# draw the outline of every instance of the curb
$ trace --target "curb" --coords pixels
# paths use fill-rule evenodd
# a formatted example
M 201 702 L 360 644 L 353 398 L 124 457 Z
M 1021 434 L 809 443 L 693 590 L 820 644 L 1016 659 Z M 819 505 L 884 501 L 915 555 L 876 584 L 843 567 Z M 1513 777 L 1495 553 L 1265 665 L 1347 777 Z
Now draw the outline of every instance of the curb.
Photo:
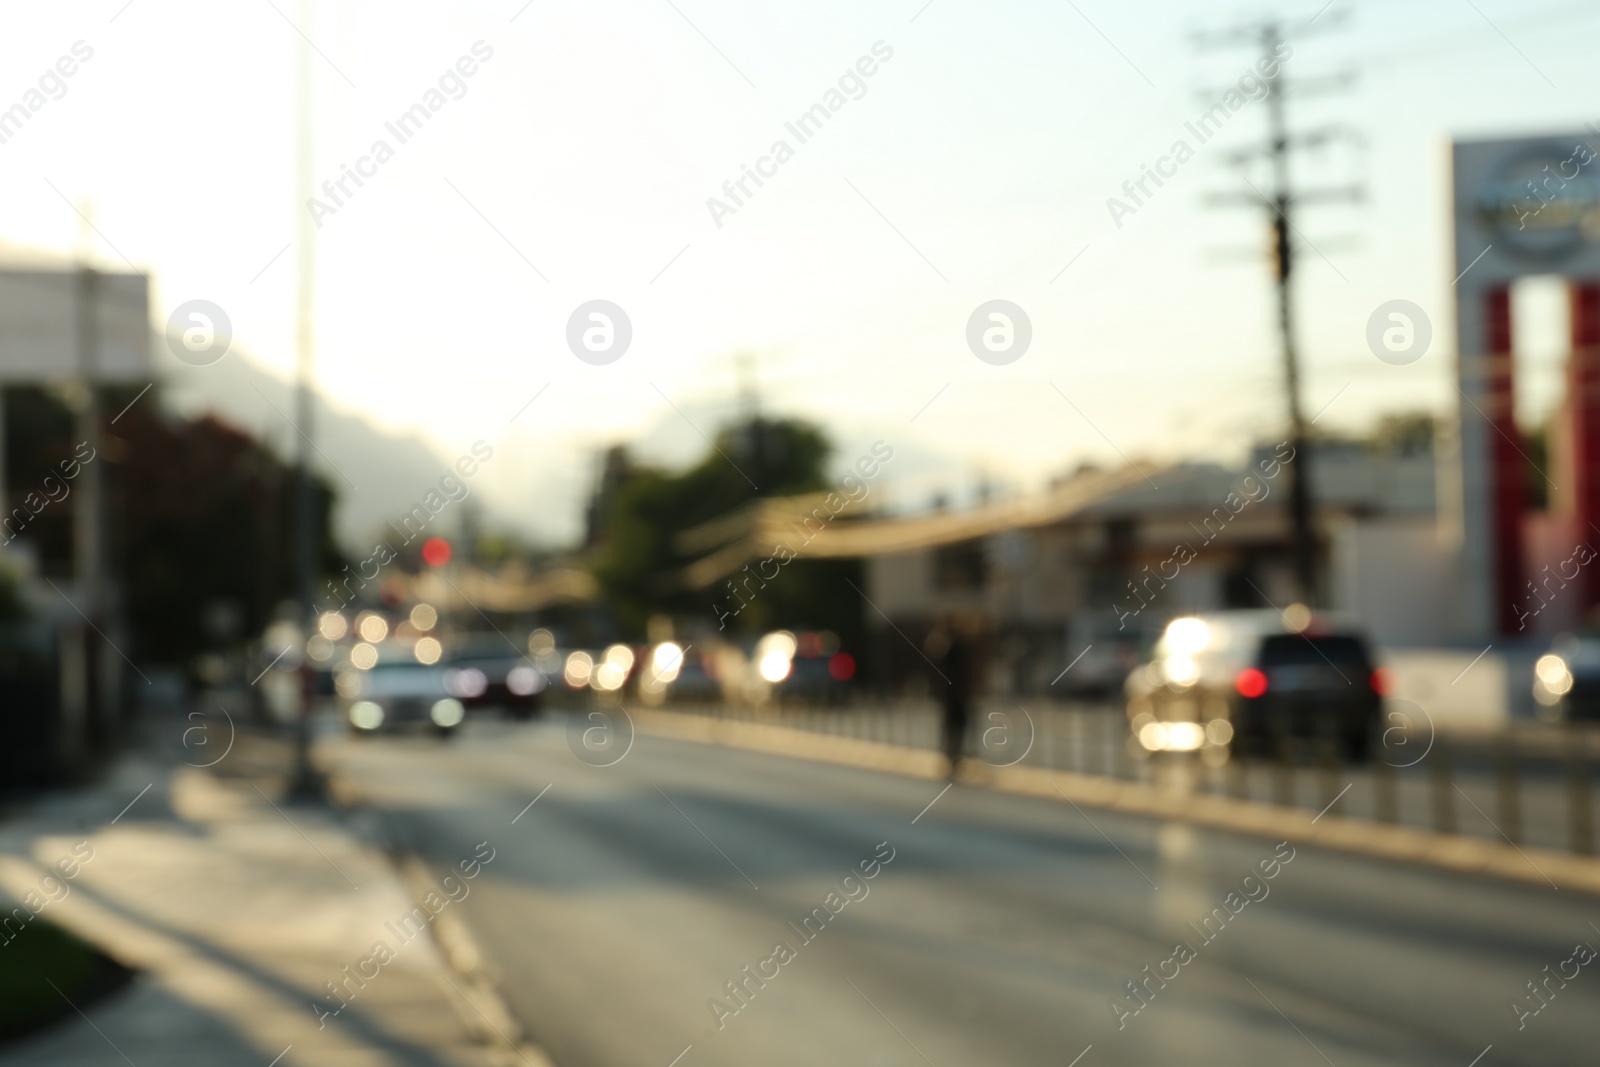
M 440 974 L 460 997 L 452 999 L 465 1026 L 486 1048 L 497 1067 L 509 1067 L 521 1063 L 534 1067 L 555 1067 L 554 1063 L 540 1047 L 526 1040 L 524 1031 L 484 968 L 484 957 L 474 937 L 456 913 L 446 910 L 435 916 L 429 927 L 448 967 L 455 972 L 458 982 Z M 390 854 L 403 887 L 415 897 L 424 896 L 435 887 L 426 867 L 416 856 Z
M 1033 767 L 992 767 L 970 759 L 963 764 L 959 780 L 1003 792 L 1050 799 L 1127 814 L 1187 823 L 1224 831 L 1312 845 L 1368 857 L 1558 889 L 1600 895 L 1600 860 L 1549 850 L 1328 815 L 1314 816 L 1304 811 L 1209 794 L 1176 794 L 1143 784 Z M 933 780 L 945 778 L 944 758 L 938 753 L 757 723 L 709 719 L 652 710 L 629 710 L 639 728 L 657 736 L 709 743 Z
M 445 993 L 465 1029 L 480 1044 L 494 1067 L 555 1067 L 555 1063 L 540 1046 L 527 1039 L 525 1031 L 496 986 L 485 965 L 485 957 L 472 933 L 456 912 L 445 909 L 427 925 L 447 969 L 455 973 L 453 978 L 442 970 L 438 976 L 449 989 Z M 365 820 L 367 835 L 377 839 L 378 849 L 389 862 L 402 887 L 416 901 L 435 889 L 434 880 L 423 862 L 393 840 L 381 817 Z M 328 796 L 333 808 L 348 815 L 373 815 L 356 788 L 330 774 Z

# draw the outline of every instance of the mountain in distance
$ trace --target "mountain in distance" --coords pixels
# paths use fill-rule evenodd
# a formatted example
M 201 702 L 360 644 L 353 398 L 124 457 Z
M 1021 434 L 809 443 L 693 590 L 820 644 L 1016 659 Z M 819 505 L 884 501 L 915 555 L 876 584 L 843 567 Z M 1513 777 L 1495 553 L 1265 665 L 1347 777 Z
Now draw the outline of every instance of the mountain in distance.
M 386 522 L 398 522 L 451 465 L 455 458 L 442 456 L 416 435 L 394 433 L 381 429 L 362 416 L 330 405 L 323 396 L 313 393 L 314 467 L 333 487 L 337 495 L 333 523 L 336 536 L 346 548 L 368 550 Z M 294 427 L 294 387 L 236 349 L 214 365 L 192 366 L 175 358 L 157 336 L 151 354 L 166 406 L 189 418 L 211 413 L 257 438 L 286 460 L 292 461 L 302 443 Z M 452 507 L 441 519 L 441 534 L 458 533 L 462 510 Z

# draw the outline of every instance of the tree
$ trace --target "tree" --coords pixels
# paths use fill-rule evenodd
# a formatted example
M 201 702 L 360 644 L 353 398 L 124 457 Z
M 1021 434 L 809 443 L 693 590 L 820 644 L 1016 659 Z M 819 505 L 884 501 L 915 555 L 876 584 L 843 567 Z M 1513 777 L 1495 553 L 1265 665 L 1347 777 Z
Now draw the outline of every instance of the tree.
M 291 551 L 294 514 L 294 471 L 247 434 L 209 415 L 193 421 L 165 416 L 156 404 L 148 401 L 128 410 L 108 439 L 108 449 L 115 452 L 116 511 L 122 515 L 116 545 L 136 659 L 179 664 L 206 647 L 203 616 L 212 605 L 229 602 L 238 613 L 243 637 L 261 632 L 279 603 L 294 595 Z M 334 493 L 321 478 L 315 480 L 320 551 L 319 574 L 332 575 L 345 563 L 332 538 L 330 519 Z
M 604 506 L 591 519 L 592 569 L 626 636 L 643 637 L 647 620 L 656 614 L 715 621 L 714 591 L 684 589 L 679 575 L 696 558 L 678 547 L 679 534 L 764 497 L 784 497 L 828 489 L 826 467 L 833 448 L 819 428 L 799 420 L 756 419 L 720 431 L 714 446 L 695 466 L 681 472 L 638 466 L 614 453 L 608 459 Z M 739 630 L 803 625 L 834 629 L 849 641 L 859 630 L 859 603 L 846 578 L 859 584 L 859 565 L 851 561 L 797 561 L 788 565 L 763 593 L 759 604 L 738 619 Z

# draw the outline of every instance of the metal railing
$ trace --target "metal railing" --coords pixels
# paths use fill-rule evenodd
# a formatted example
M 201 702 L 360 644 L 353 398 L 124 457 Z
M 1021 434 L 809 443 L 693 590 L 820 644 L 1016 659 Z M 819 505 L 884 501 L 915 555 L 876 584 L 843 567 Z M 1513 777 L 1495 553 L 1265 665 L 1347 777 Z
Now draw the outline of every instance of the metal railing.
M 1131 737 L 1124 713 L 1102 705 L 985 701 L 974 712 L 964 747 L 968 757 L 999 766 L 1019 764 L 1142 783 L 1179 792 L 1219 795 L 1347 817 L 1592 855 L 1595 849 L 1594 778 L 1600 745 L 1600 724 L 1517 723 L 1494 734 L 1386 733 L 1374 741 L 1370 759 L 1344 760 L 1337 743 L 1315 735 L 1279 747 L 1273 756 L 1206 761 L 1193 754 L 1145 753 Z M 659 710 L 736 721 L 752 722 L 924 750 L 939 749 L 941 713 L 932 702 L 903 702 L 841 707 L 809 706 L 672 705 Z

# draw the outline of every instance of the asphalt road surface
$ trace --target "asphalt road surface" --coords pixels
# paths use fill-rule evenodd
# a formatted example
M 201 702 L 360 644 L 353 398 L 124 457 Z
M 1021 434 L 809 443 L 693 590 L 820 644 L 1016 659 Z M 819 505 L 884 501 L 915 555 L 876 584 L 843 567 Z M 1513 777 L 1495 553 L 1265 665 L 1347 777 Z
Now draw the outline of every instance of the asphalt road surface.
M 524 726 L 474 722 L 452 742 L 403 736 L 325 742 L 333 768 L 359 785 L 396 835 L 442 876 L 489 843 L 494 857 L 454 907 L 477 937 L 512 1009 L 561 1067 L 748 1065 L 1275 1065 L 1537 1065 L 1594 1063 L 1600 1040 L 1600 959 L 1581 965 L 1578 942 L 1600 947 L 1600 899 L 1479 880 L 1025 798 L 871 772 L 641 735 L 621 762 L 601 769 L 575 758 L 560 718 Z M 1536 1002 L 1525 985 L 1538 979 L 1548 991 Z

